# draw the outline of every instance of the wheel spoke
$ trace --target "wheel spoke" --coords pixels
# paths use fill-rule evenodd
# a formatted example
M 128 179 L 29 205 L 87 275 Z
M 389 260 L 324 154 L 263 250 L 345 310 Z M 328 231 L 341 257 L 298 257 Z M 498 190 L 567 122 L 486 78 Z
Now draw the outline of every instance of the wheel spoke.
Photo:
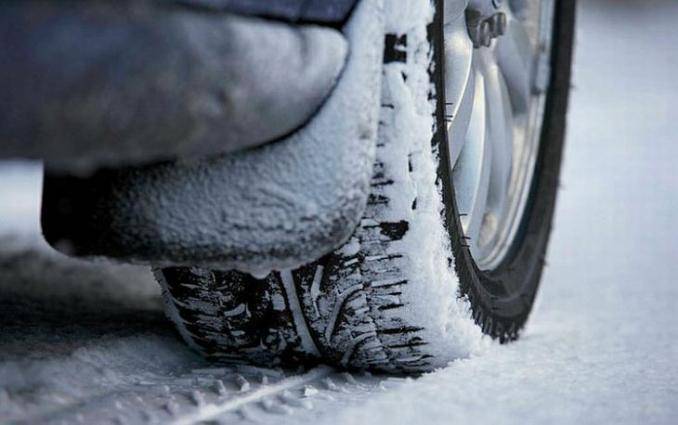
M 456 22 L 461 19 L 463 19 L 466 7 L 468 6 L 468 0 L 448 0 L 444 2 L 444 12 L 443 21 L 445 25 Z
M 457 21 L 446 24 L 445 56 L 446 60 L 445 66 L 446 72 L 445 78 L 446 96 L 446 115 L 449 143 L 450 164 L 454 166 L 463 147 L 473 105 L 475 83 L 472 66 L 473 46 L 468 36 L 464 17 L 462 15 Z
M 526 30 L 521 22 L 508 12 L 508 27 L 505 35 L 497 39 L 495 49 L 499 66 L 506 80 L 513 106 L 518 111 L 526 111 L 529 106 L 529 101 L 531 94 L 532 77 L 535 57 L 535 53 Z
M 488 197 L 492 155 L 492 151 L 488 137 L 487 126 L 487 108 L 483 75 L 476 70 L 473 80 L 475 85 L 472 111 L 467 133 L 465 144 L 453 173 L 458 205 L 465 234 L 473 245 L 478 238 Z
M 486 232 L 489 236 L 496 230 L 492 224 L 496 224 L 499 217 L 502 217 L 507 207 L 509 197 L 510 182 L 513 160 L 513 114 L 508 91 L 503 77 L 496 63 L 492 61 L 490 57 L 485 57 L 483 71 L 485 83 L 488 109 L 488 136 L 493 153 L 490 180 L 490 190 L 487 203 L 487 213 L 489 214 Z M 482 243 L 486 242 L 483 237 Z

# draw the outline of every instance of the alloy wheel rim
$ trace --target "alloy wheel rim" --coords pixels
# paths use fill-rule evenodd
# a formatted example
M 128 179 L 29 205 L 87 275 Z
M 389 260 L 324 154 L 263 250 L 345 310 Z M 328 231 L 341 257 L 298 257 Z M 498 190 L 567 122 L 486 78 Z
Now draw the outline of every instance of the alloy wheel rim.
M 444 12 L 445 93 L 449 162 L 453 166 L 451 176 L 464 237 L 476 265 L 482 270 L 493 270 L 506 258 L 515 239 L 527 205 L 539 149 L 541 129 L 550 72 L 549 66 L 554 5 L 552 0 L 446 0 Z

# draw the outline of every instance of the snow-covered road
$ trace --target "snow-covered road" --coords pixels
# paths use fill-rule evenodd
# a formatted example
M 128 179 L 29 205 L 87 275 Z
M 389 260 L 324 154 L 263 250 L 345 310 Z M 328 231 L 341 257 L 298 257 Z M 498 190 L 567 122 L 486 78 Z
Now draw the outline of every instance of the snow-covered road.
M 446 368 L 416 379 L 347 375 L 322 367 L 303 372 L 213 367 L 186 349 L 162 314 L 156 286 L 145 269 L 84 264 L 49 252 L 37 236 L 39 173 L 35 167 L 0 168 L 0 201 L 13 200 L 0 206 L 0 231 L 4 253 L 0 258 L 0 421 L 53 422 L 189 423 L 216 418 L 228 423 L 415 424 L 511 423 L 678 424 L 678 322 L 675 306 L 678 295 L 678 172 L 674 164 L 678 158 L 678 105 L 676 1 L 645 1 L 585 0 L 581 2 L 574 85 L 566 159 L 555 228 L 537 309 L 523 338 L 515 344 L 495 346 L 480 356 L 454 362 Z

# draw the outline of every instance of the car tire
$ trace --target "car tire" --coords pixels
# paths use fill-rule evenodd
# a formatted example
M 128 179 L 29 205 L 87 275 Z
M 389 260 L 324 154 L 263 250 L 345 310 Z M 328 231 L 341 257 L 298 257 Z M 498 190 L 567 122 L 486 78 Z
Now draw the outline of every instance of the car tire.
M 555 1 L 550 82 L 545 100 L 538 155 L 526 205 L 517 234 L 506 257 L 492 270 L 481 270 L 475 262 L 463 229 L 456 199 L 447 141 L 443 54 L 443 2 L 437 2 L 433 19 L 386 36 L 379 139 L 370 198 L 362 220 L 348 244 L 315 262 L 291 271 L 274 272 L 261 281 L 232 272 L 210 272 L 185 269 L 158 270 L 171 316 L 183 329 L 182 336 L 207 355 L 246 357 L 257 363 L 270 364 L 272 359 L 293 360 L 317 358 L 345 367 L 403 373 L 428 371 L 483 349 L 490 337 L 503 343 L 517 339 L 531 311 L 543 269 L 555 205 L 565 128 L 574 27 L 574 0 Z M 273 307 L 272 298 L 279 297 L 277 313 L 234 327 L 230 301 L 234 283 L 238 281 L 236 293 L 256 293 L 248 310 L 256 310 L 258 302 Z M 225 337 L 227 329 L 240 329 L 252 340 L 244 347 Z M 268 340 L 289 341 L 285 343 L 267 344 Z

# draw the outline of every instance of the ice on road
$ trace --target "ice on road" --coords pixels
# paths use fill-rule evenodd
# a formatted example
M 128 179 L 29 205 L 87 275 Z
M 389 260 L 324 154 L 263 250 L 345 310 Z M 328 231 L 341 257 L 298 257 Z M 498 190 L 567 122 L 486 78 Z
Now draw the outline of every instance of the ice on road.
M 185 348 L 161 313 L 156 287 L 145 269 L 84 264 L 49 253 L 37 237 L 39 174 L 34 167 L 4 168 L 0 176 L 0 243 L 5 253 L 0 259 L 0 420 L 84 422 L 102 418 L 131 422 L 190 422 L 218 417 L 235 423 L 402 424 L 531 424 L 535 423 L 590 424 L 675 424 L 678 420 L 678 324 L 676 313 L 678 261 L 678 141 L 678 103 L 676 1 L 580 1 L 575 70 L 567 146 L 557 216 L 538 306 L 523 337 L 516 343 L 494 347 L 481 355 L 451 363 L 448 367 L 415 379 L 345 375 L 323 367 L 303 373 L 245 368 L 214 368 Z M 214 417 L 214 405 L 225 410 Z

